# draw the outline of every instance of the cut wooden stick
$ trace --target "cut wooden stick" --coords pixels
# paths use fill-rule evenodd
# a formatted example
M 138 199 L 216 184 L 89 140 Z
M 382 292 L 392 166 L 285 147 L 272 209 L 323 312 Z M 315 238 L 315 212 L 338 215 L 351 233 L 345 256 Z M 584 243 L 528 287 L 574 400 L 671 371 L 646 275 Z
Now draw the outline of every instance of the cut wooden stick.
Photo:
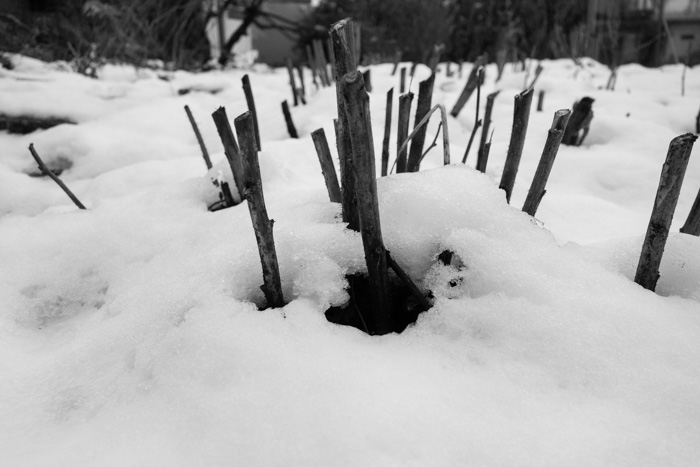
M 39 169 L 56 183 L 72 201 L 78 208 L 82 210 L 86 210 L 86 208 L 65 184 L 47 167 L 34 148 L 33 142 L 28 148 L 32 156 L 38 165 Z
M 234 182 L 241 199 L 243 198 L 242 192 L 243 182 L 243 171 L 240 152 L 232 130 L 224 107 L 219 107 L 212 115 L 215 124 L 224 148 L 225 154 L 230 166 L 232 173 Z
M 406 67 L 402 67 L 400 71 L 400 83 L 399 92 L 402 96 L 406 91 L 405 92 L 406 74 Z
M 538 94 L 537 109 L 538 112 L 541 112 L 543 109 L 543 104 L 545 93 L 545 91 L 544 90 L 540 90 Z
M 333 162 L 326 136 L 322 127 L 311 133 L 311 134 L 319 160 L 327 189 L 329 195 L 330 201 L 340 203 L 342 199 L 340 187 Z
M 375 163 L 371 121 L 369 110 L 369 98 L 364 88 L 361 73 L 354 71 L 344 76 L 340 83 L 341 93 L 347 115 L 348 130 L 352 143 L 352 154 L 357 192 L 358 210 L 360 218 L 360 229 L 362 237 L 370 285 L 370 293 L 372 300 L 372 315 L 367 319 L 370 330 L 377 334 L 385 334 L 392 331 L 392 322 L 386 251 L 382 237 L 376 183 Z
M 686 220 L 685 224 L 681 227 L 680 232 L 696 236 L 700 236 L 700 191 L 699 191 L 692 206 L 691 210 Z
M 285 99 L 281 104 L 284 117 L 289 136 L 292 138 L 298 138 L 298 134 L 296 128 L 292 119 L 292 116 L 289 107 L 288 103 Z
M 510 201 L 521 158 L 526 136 L 533 94 L 533 90 L 529 89 L 515 96 L 514 116 L 510 142 L 503 172 L 499 188 L 505 190 L 507 203 L 510 203 Z
M 338 121 L 336 128 L 336 138 L 339 157 L 342 192 L 342 213 L 343 221 L 347 223 L 349 229 L 359 231 L 359 219 L 357 209 L 357 198 L 353 165 L 351 137 L 346 130 L 348 126 L 346 112 L 344 108 L 345 102 L 340 93 L 340 86 L 336 85 L 336 90 Z M 330 32 L 331 47 L 334 69 L 334 79 L 338 84 L 342 77 L 355 70 L 353 58 L 348 42 L 349 34 L 348 24 L 353 22 L 347 18 L 332 25 Z
M 300 90 L 301 98 L 304 99 L 304 103 L 305 105 L 306 92 L 306 88 L 304 76 L 304 71 L 303 65 L 300 64 L 295 67 L 299 80 L 300 85 L 299 90 Z
M 293 66 L 291 58 L 286 58 L 286 66 L 288 73 L 289 80 L 289 84 L 291 88 L 293 97 L 293 102 L 294 106 L 298 106 L 299 102 L 299 92 L 297 88 L 293 70 Z
M 392 257 L 389 251 L 386 251 L 388 264 L 409 290 L 419 304 L 422 311 L 427 311 L 431 306 L 423 293 L 418 288 L 410 277 Z
M 466 164 L 466 161 L 474 140 L 476 133 L 481 126 L 482 124 L 482 120 L 478 120 L 474 126 L 471 133 L 462 161 L 462 164 Z
M 660 182 L 657 192 L 652 213 L 646 234 L 635 277 L 635 282 L 648 290 L 654 291 L 658 280 L 660 276 L 659 269 L 668 235 L 687 166 L 694 143 L 697 139 L 696 135 L 688 133 L 673 139 L 668 148 L 667 157 L 662 169 Z
M 249 77 L 246 73 L 242 78 L 242 85 L 248 109 L 252 116 L 254 124 L 255 134 L 256 146 L 259 151 L 261 150 L 261 144 L 258 120 L 257 115 L 255 104 Z
M 392 87 L 387 93 L 386 103 L 384 135 L 383 140 L 382 147 L 381 176 L 386 176 L 388 171 L 389 153 L 389 149 L 391 128 L 393 105 L 393 96 L 394 88 Z
M 201 134 L 194 118 L 188 105 L 185 105 L 184 108 L 194 132 L 202 153 L 203 158 L 205 162 L 207 169 L 212 169 L 212 164 L 209 155 Z
M 560 110 L 555 113 L 552 125 L 549 131 L 545 146 L 529 191 L 522 209 L 525 212 L 534 217 L 540 203 L 543 197 L 546 192 L 545 187 L 556 157 L 564 132 L 566 126 L 571 115 L 571 111 L 567 109 Z
M 407 169 L 407 148 L 406 144 L 408 141 L 410 114 L 411 106 L 414 94 L 410 92 L 399 97 L 398 119 L 397 142 L 397 146 L 396 167 L 397 173 L 404 173 Z
M 420 122 L 430 111 L 432 104 L 432 97 L 435 79 L 435 73 L 425 80 L 419 83 L 419 90 L 414 122 L 414 130 Z M 408 156 L 406 171 L 410 172 L 414 172 L 418 171 L 424 146 L 427 129 L 427 125 L 417 130 L 411 142 L 410 150 Z
M 500 91 L 497 91 L 488 95 L 487 98 L 485 113 L 483 121 L 484 125 L 481 134 L 481 138 L 477 158 L 476 170 L 485 173 L 488 156 L 485 153 L 485 146 L 486 146 L 492 121 L 491 117 L 494 104 L 494 102 Z
M 456 118 L 468 101 L 470 97 L 478 85 L 480 81 L 478 72 L 481 67 L 485 66 L 487 59 L 485 55 L 481 55 L 477 59 L 471 71 L 464 88 L 453 108 L 450 114 Z
M 418 130 L 427 124 L 430 118 L 435 111 L 440 110 L 443 136 L 444 165 L 450 165 L 449 135 L 447 127 L 447 114 L 444 106 L 440 104 L 436 104 L 426 116 L 421 121 L 406 139 L 403 144 L 399 147 L 398 152 L 402 152 L 407 146 L 409 142 L 415 135 Z
M 256 237 L 263 273 L 263 284 L 261 288 L 267 301 L 267 307 L 276 308 L 284 307 L 285 303 L 282 292 L 281 281 L 273 234 L 273 225 L 274 221 L 269 219 L 267 212 L 263 194 L 263 190 L 254 134 L 254 125 L 252 116 L 250 112 L 246 112 L 235 119 L 234 123 L 241 147 L 242 161 L 244 172 L 244 196 L 247 202 Z

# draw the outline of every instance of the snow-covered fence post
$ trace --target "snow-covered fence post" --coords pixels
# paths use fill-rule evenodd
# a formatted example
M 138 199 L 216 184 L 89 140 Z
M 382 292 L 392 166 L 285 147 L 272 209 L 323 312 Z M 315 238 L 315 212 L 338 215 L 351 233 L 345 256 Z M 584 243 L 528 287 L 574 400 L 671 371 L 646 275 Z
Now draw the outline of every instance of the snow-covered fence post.
M 289 136 L 292 138 L 298 139 L 298 134 L 292 118 L 288 103 L 285 99 L 281 104 L 284 117 Z
M 347 132 L 352 142 L 352 153 L 345 156 L 353 159 L 353 174 L 355 178 L 357 205 L 369 279 L 372 313 L 367 319 L 370 330 L 377 334 L 385 334 L 392 331 L 392 322 L 386 250 L 384 246 L 382 237 L 376 184 L 375 161 L 369 105 L 369 98 L 365 90 L 361 73 L 353 71 L 344 76 L 339 83 L 341 96 L 344 103 L 343 107 L 346 113 Z
M 246 73 L 242 78 L 242 86 L 244 93 L 248 109 L 252 116 L 254 124 L 256 146 L 258 151 L 262 150 L 261 149 L 261 144 L 258 120 L 257 115 L 255 104 L 249 77 Z
M 188 105 L 185 105 L 184 108 L 194 132 L 202 153 L 203 158 L 205 162 L 207 169 L 211 169 L 212 165 L 207 148 L 206 147 L 196 122 L 190 109 Z
M 399 97 L 398 118 L 397 141 L 396 172 L 401 173 L 406 172 L 407 168 L 407 147 L 404 143 L 406 142 L 409 133 L 410 115 L 411 106 L 414 94 L 410 92 Z
M 389 150 L 391 127 L 393 103 L 393 96 L 394 88 L 392 87 L 387 93 L 386 103 L 384 136 L 382 146 L 381 175 L 382 176 L 386 176 L 388 172 Z
M 489 136 L 489 130 L 492 122 L 491 118 L 494 102 L 500 91 L 496 91 L 488 95 L 487 98 L 485 113 L 483 121 L 483 126 L 479 148 L 477 155 L 477 160 L 476 169 L 484 174 L 486 169 L 487 163 L 488 155 L 485 151 L 486 149 L 487 139 Z
M 696 236 L 700 236 L 700 191 L 699 191 L 692 206 L 691 210 L 686 220 L 685 224 L 681 227 L 680 232 Z
M 567 124 L 571 114 L 569 109 L 560 110 L 555 113 L 552 125 L 549 131 L 545 146 L 529 191 L 524 204 L 522 210 L 532 216 L 534 216 L 543 197 L 546 192 L 545 187 L 552 168 Z
M 282 292 L 281 281 L 273 234 L 273 225 L 274 221 L 269 219 L 265 203 L 255 140 L 255 134 L 253 118 L 251 112 L 246 112 L 236 118 L 234 122 L 239 139 L 244 173 L 244 182 L 242 192 L 247 202 L 256 237 L 262 267 L 264 284 L 261 288 L 266 298 L 267 307 L 276 308 L 283 307 L 285 303 Z
M 242 190 L 243 184 L 243 170 L 239 148 L 234 136 L 224 107 L 220 107 L 211 115 L 214 121 L 224 148 L 225 155 L 232 171 L 233 179 L 235 183 L 241 199 L 243 198 Z
M 349 26 L 352 22 L 348 17 L 332 25 L 330 32 L 331 47 L 335 73 L 338 121 L 336 132 L 337 147 L 339 156 L 342 193 L 342 211 L 343 221 L 348 223 L 348 228 L 359 232 L 359 220 L 357 210 L 357 200 L 353 167 L 352 148 L 350 136 L 347 132 L 348 125 L 346 113 L 344 108 L 345 102 L 341 96 L 339 84 L 343 76 L 355 70 L 354 62 L 349 44 L 351 30 Z
M 342 203 L 342 197 L 340 187 L 335 170 L 327 139 L 323 128 L 313 131 L 311 134 L 319 160 L 329 196 L 330 202 Z
M 476 60 L 465 85 L 458 99 L 450 113 L 455 119 L 466 104 L 479 83 L 479 76 L 478 72 L 482 67 L 486 65 L 487 58 L 486 55 L 481 55 Z
M 86 210 L 86 208 L 72 192 L 64 183 L 60 178 L 59 178 L 47 167 L 34 148 L 33 142 L 31 143 L 28 148 L 31 154 L 38 166 L 42 173 L 43 173 L 53 180 L 64 192 L 78 208 L 82 210 Z
M 662 169 L 660 181 L 652 213 L 646 234 L 635 277 L 635 282 L 648 290 L 654 291 L 660 275 L 659 268 L 687 166 L 694 143 L 698 137 L 690 133 L 673 138 L 669 146 L 667 157 Z
M 430 112 L 432 105 L 432 98 L 435 79 L 435 75 L 433 72 L 429 78 L 419 83 L 419 89 L 416 109 L 414 121 L 414 129 L 418 126 L 421 120 Z M 408 156 L 406 168 L 406 172 L 414 172 L 418 171 L 424 146 L 427 129 L 427 124 L 417 131 L 412 140 Z
M 507 203 L 509 203 L 517 174 L 526 136 L 533 94 L 533 89 L 529 89 L 515 96 L 514 116 L 510 141 L 504 169 L 500 183 L 499 188 L 505 190 Z

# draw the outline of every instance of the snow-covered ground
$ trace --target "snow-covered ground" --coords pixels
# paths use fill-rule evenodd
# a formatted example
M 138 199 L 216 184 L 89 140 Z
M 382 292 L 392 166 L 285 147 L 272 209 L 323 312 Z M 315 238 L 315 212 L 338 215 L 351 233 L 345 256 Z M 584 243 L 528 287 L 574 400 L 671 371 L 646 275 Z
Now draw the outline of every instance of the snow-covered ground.
M 309 132 L 322 126 L 332 141 L 335 89 L 314 90 L 307 77 L 308 105 L 291 109 L 301 138 L 288 139 L 279 102 L 291 98 L 286 70 L 250 72 L 262 133 L 261 169 L 268 210 L 272 217 L 287 307 L 260 312 L 262 273 L 246 205 L 211 213 L 206 207 L 218 198 L 211 176 L 230 176 L 210 113 L 223 104 L 231 119 L 246 109 L 238 71 L 197 75 L 177 71 L 168 83 L 148 71 L 108 66 L 99 81 L 60 71 L 31 59 L 15 57 L 16 69 L 0 74 L 0 108 L 4 114 L 68 117 L 78 122 L 22 136 L 0 132 L 0 448 L 2 465 L 398 465 L 698 465 L 700 443 L 700 238 L 678 233 L 700 187 L 700 148 L 691 157 L 655 294 L 632 282 L 669 140 L 694 130 L 700 103 L 700 66 L 687 71 L 685 96 L 681 96 L 682 66 L 646 69 L 636 65 L 621 66 L 615 91 L 604 91 L 610 70 L 587 59 L 582 70 L 569 61 L 546 61 L 535 91 L 545 90 L 544 112 L 533 110 L 523 157 L 510 207 L 498 186 L 510 135 L 514 96 L 522 90 L 527 76 L 509 66 L 498 84 L 490 64 L 482 96 L 500 88 L 493 115 L 494 140 L 487 175 L 474 172 L 475 148 L 466 164 L 443 167 L 440 143 L 425 160 L 421 173 L 395 175 L 378 180 L 385 244 L 421 287 L 435 294 L 435 305 L 401 335 L 373 336 L 326 321 L 323 311 L 347 301 L 345 274 L 364 270 L 361 239 L 339 222 L 339 206 L 329 203 Z M 520 211 L 555 112 L 585 96 L 594 97 L 595 118 L 583 147 L 561 147 L 536 221 Z M 50 179 L 28 177 L 35 166 L 26 148 L 32 142 L 44 160 L 69 159 L 74 165 L 61 176 L 89 209 L 80 212 Z M 372 66 L 374 143 L 380 155 L 386 91 L 399 83 L 390 65 Z M 458 117 L 449 121 L 453 161 L 461 160 L 475 118 L 475 95 Z M 451 108 L 467 78 L 447 77 L 442 64 L 432 101 Z M 209 175 L 182 107 L 191 107 L 216 165 Z M 467 266 L 461 271 L 438 263 L 435 256 L 446 248 L 456 252 Z M 430 72 L 419 66 L 412 88 Z M 429 143 L 437 126 L 437 117 L 428 130 Z M 181 88 L 199 89 L 180 96 Z

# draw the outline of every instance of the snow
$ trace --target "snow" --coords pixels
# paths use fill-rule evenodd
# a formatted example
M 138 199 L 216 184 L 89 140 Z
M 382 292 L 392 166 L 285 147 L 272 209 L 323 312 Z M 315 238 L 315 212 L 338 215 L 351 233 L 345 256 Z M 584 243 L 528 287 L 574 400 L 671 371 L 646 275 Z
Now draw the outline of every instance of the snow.
M 345 276 L 365 269 L 360 236 L 343 227 L 339 206 L 329 203 L 309 132 L 322 126 L 332 142 L 335 89 L 311 90 L 308 105 L 292 109 L 300 140 L 287 137 L 279 102 L 291 98 L 285 68 L 250 73 L 262 131 L 261 173 L 278 252 L 286 307 L 260 312 L 262 273 L 248 210 L 243 204 L 214 213 L 206 209 L 219 196 L 210 179 L 231 176 L 210 113 L 223 104 L 231 120 L 247 107 L 239 82 L 244 72 L 172 73 L 166 82 L 151 72 L 110 65 L 96 82 L 26 58 L 15 57 L 18 68 L 0 78 L 0 107 L 5 113 L 69 117 L 78 122 L 27 135 L 0 134 L 0 450 L 7 465 L 587 465 L 692 466 L 700 455 L 700 239 L 678 233 L 700 186 L 698 147 L 692 155 L 655 294 L 632 282 L 669 140 L 692 130 L 700 102 L 700 67 L 687 70 L 685 96 L 680 96 L 681 66 L 646 69 L 636 65 L 621 66 L 615 91 L 604 91 L 610 70 L 588 59 L 581 70 L 570 61 L 546 61 L 535 91 L 545 90 L 544 112 L 533 111 L 511 207 L 498 187 L 508 142 L 514 95 L 522 90 L 526 74 L 508 67 L 501 82 L 495 83 L 495 67 L 489 66 L 482 96 L 500 88 L 493 115 L 494 141 L 486 175 L 474 171 L 475 148 L 466 164 L 443 167 L 440 143 L 425 160 L 421 173 L 392 175 L 378 180 L 384 240 L 391 253 L 423 289 L 434 291 L 435 305 L 403 333 L 377 337 L 327 322 L 323 311 L 348 299 Z M 555 112 L 586 95 L 594 98 L 595 119 L 584 147 L 561 147 L 536 220 L 520 211 Z M 80 212 L 51 181 L 26 176 L 33 163 L 26 148 L 31 141 L 45 160 L 68 157 L 74 165 L 61 176 L 89 209 Z M 398 83 L 389 65 L 372 66 L 372 108 L 376 151 L 380 154 L 386 90 Z M 474 123 L 474 97 L 456 119 L 449 118 L 453 160 L 460 161 Z M 465 80 L 445 75 L 443 63 L 433 102 L 452 107 Z M 216 165 L 208 174 L 183 108 L 191 107 Z M 456 253 L 465 267 L 440 265 L 435 257 L 446 248 Z M 412 88 L 430 72 L 419 66 Z M 435 117 L 425 138 L 430 142 L 438 125 Z

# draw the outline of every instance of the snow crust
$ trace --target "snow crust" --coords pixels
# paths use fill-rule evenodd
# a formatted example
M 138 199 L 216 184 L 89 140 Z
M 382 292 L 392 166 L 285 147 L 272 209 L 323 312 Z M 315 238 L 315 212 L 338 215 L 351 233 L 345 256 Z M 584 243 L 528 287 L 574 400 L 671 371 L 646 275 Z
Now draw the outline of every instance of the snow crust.
M 22 136 L 0 133 L 0 449 L 8 465 L 644 465 L 692 466 L 700 456 L 700 239 L 677 232 L 700 186 L 700 162 L 694 149 L 655 294 L 633 284 L 634 272 L 669 140 L 692 129 L 700 98 L 700 67 L 687 71 L 685 97 L 680 97 L 680 66 L 649 70 L 632 64 L 620 68 L 616 92 L 602 90 L 610 71 L 590 59 L 581 70 L 570 61 L 548 61 L 536 88 L 546 90 L 544 113 L 534 111 L 511 206 L 497 187 L 508 143 L 514 95 L 522 90 L 525 74 L 509 68 L 499 84 L 490 65 L 482 95 L 501 88 L 493 114 L 495 133 L 487 174 L 474 172 L 475 150 L 466 165 L 441 166 L 440 144 L 426 159 L 421 172 L 378 179 L 383 236 L 393 256 L 421 286 L 435 295 L 435 306 L 403 333 L 377 337 L 326 322 L 323 311 L 348 299 L 345 276 L 365 269 L 360 236 L 342 225 L 339 206 L 329 203 L 309 132 L 323 126 L 332 144 L 335 90 L 312 90 L 307 106 L 292 109 L 301 140 L 288 139 L 278 102 L 290 98 L 285 69 L 251 74 L 262 131 L 261 173 L 278 252 L 287 307 L 260 312 L 262 273 L 246 204 L 213 213 L 206 209 L 218 196 L 211 177 L 231 178 L 210 113 L 225 104 L 231 119 L 246 108 L 238 71 L 197 75 L 178 72 L 167 82 L 126 67 L 110 67 L 98 81 L 54 70 L 50 65 L 15 59 L 27 65 L 0 79 L 0 108 L 7 112 L 69 116 L 80 122 Z M 586 95 L 593 97 L 596 115 L 586 145 L 561 149 L 536 220 L 520 211 L 555 111 Z M 61 176 L 90 210 L 78 211 L 50 181 L 28 177 L 30 141 L 45 159 L 68 157 L 75 164 Z M 380 155 L 385 91 L 398 82 L 389 65 L 372 66 L 375 147 Z M 453 160 L 460 160 L 474 122 L 474 98 L 456 120 L 450 119 Z M 217 165 L 208 174 L 183 109 L 190 105 Z M 433 102 L 451 107 L 465 81 L 445 76 L 443 63 Z M 457 254 L 462 265 L 442 266 L 435 257 L 446 248 Z M 420 66 L 412 88 L 430 72 Z

